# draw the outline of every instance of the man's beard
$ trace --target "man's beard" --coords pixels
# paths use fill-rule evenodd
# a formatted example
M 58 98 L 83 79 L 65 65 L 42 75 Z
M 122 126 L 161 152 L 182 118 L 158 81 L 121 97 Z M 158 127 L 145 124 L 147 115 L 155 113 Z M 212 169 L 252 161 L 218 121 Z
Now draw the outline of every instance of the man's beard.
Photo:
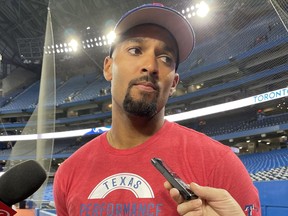
M 157 101 L 159 94 L 159 88 L 156 82 L 146 77 L 140 77 L 142 78 L 136 80 L 132 80 L 129 85 L 128 89 L 123 102 L 123 106 L 125 111 L 136 116 L 142 117 L 146 117 L 150 118 L 154 116 L 157 112 Z M 132 98 L 130 91 L 133 85 L 138 82 L 144 80 L 148 80 L 148 79 L 155 84 L 157 88 L 157 93 L 151 101 L 151 95 L 148 95 L 148 93 L 142 93 L 142 98 L 138 100 Z

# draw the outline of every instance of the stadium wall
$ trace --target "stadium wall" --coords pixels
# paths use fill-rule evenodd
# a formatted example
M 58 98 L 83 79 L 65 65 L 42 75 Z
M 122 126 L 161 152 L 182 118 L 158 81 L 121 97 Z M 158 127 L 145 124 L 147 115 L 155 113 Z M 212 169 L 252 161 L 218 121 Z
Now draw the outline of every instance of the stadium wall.
M 254 182 L 254 184 L 257 188 L 259 192 L 262 210 L 262 216 L 287 216 L 288 214 L 288 198 L 287 200 L 288 192 L 288 181 L 265 181 L 263 182 Z
M 15 69 L 10 75 L 3 79 L 3 87 L 2 85 L 3 91 L 3 96 L 7 95 L 8 94 L 18 88 L 25 87 L 27 87 L 36 80 L 36 75 L 33 73 L 27 70 L 20 68 Z

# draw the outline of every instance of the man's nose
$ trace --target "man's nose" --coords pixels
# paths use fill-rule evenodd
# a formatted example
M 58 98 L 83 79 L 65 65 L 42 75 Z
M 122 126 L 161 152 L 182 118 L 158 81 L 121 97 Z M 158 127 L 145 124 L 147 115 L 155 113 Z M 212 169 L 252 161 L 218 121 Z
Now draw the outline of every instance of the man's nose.
M 154 56 L 148 56 L 144 58 L 143 65 L 141 69 L 141 72 L 146 72 L 150 74 L 151 75 L 158 75 L 158 73 L 159 71 L 157 58 L 153 55 Z

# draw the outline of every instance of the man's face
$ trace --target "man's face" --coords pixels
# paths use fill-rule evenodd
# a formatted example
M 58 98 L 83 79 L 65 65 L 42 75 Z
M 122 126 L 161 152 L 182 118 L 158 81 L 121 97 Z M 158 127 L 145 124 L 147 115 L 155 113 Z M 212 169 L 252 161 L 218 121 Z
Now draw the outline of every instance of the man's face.
M 113 105 L 130 114 L 142 117 L 152 117 L 164 108 L 169 96 L 174 92 L 178 82 L 179 76 L 175 72 L 178 50 L 176 43 L 174 39 L 167 30 L 155 25 L 141 25 L 129 30 L 115 47 L 112 57 L 105 60 L 104 71 L 106 79 L 112 81 L 112 95 Z

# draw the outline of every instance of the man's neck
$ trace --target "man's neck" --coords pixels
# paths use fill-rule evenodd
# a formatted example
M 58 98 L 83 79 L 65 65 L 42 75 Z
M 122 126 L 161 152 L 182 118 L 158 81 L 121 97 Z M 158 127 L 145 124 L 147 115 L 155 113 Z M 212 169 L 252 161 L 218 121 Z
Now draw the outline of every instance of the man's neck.
M 163 126 L 164 122 L 164 118 L 161 113 L 159 113 L 149 120 L 143 117 L 128 116 L 126 115 L 122 116 L 118 115 L 113 117 L 112 113 L 112 125 L 111 129 L 107 134 L 107 138 L 110 145 L 115 148 L 120 149 L 126 149 L 134 147 L 139 145 L 143 143 L 152 136 Z

